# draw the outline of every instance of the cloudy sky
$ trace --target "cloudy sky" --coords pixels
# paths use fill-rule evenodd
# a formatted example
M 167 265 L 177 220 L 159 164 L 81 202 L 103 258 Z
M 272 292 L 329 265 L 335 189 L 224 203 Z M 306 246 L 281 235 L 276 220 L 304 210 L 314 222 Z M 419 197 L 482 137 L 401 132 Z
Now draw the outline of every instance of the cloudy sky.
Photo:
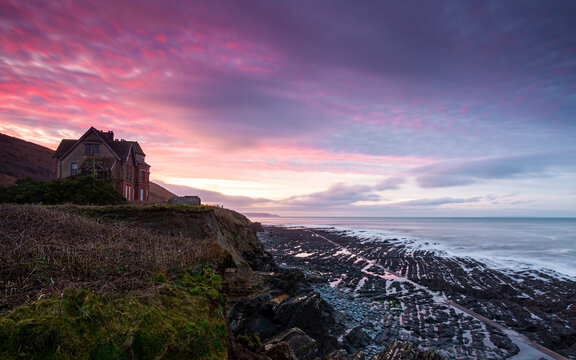
M 152 168 L 152 179 L 178 194 L 200 194 L 204 201 L 246 211 L 293 215 L 413 216 L 576 216 L 576 3 L 572 1 L 429 1 L 269 0 L 31 1 L 0 1 L 0 132 L 56 148 L 61 138 L 77 138 L 90 127 L 115 131 L 117 137 L 140 141 Z

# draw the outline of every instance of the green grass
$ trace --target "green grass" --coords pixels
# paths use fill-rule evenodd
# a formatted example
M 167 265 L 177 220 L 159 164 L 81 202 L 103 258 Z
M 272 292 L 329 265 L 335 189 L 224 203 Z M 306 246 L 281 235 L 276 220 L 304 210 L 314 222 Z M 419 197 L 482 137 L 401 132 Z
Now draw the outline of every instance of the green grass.
M 220 359 L 227 358 L 225 321 L 223 311 L 224 301 L 220 294 L 221 279 L 209 269 L 199 268 L 185 272 L 174 284 L 164 284 L 146 293 L 132 292 L 122 295 L 98 295 L 87 289 L 68 289 L 60 296 L 55 296 L 19 306 L 9 311 L 0 314 L 0 358 L 5 359 Z
M 180 205 L 158 204 L 153 204 L 151 205 L 132 205 L 88 206 L 64 205 L 60 205 L 54 206 L 54 208 L 92 217 L 96 218 L 113 213 L 121 213 L 125 215 L 136 214 L 143 212 L 163 211 L 170 210 L 186 213 L 193 213 L 213 211 L 214 207 L 207 205 Z
M 230 254 L 213 240 L 154 234 L 142 228 L 133 227 L 120 223 L 106 223 L 57 209 L 37 206 L 0 205 L 0 310 L 0 359 L 225 359 L 227 355 L 227 341 L 221 276 L 216 273 L 230 261 Z

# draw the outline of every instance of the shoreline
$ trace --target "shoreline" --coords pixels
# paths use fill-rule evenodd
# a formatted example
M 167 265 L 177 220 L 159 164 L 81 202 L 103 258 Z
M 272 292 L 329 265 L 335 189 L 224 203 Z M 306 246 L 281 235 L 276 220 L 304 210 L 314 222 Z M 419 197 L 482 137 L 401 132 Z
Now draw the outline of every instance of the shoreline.
M 568 285 L 567 294 L 574 294 L 576 283 L 565 279 L 554 279 L 548 275 L 537 271 L 523 271 L 515 278 L 470 259 L 440 257 L 429 251 L 412 251 L 398 242 L 385 241 L 373 242 L 330 228 L 266 226 L 266 232 L 260 234 L 260 240 L 281 266 L 303 269 L 314 282 L 315 289 L 337 310 L 344 313 L 349 330 L 359 326 L 365 334 L 363 343 L 367 354 L 375 353 L 394 338 L 412 341 L 424 349 L 432 349 L 448 358 L 464 359 L 469 357 L 503 359 L 528 359 L 534 356 L 551 359 L 568 359 L 562 355 L 536 348 L 538 343 L 554 342 L 543 331 L 525 332 L 529 325 L 539 327 L 544 324 L 550 334 L 560 327 L 569 327 L 560 319 L 553 319 L 557 314 L 544 318 L 533 308 L 543 300 L 535 292 L 546 282 L 550 291 Z M 522 337 L 508 338 L 511 333 L 489 323 L 491 318 L 500 321 L 503 329 L 511 329 L 529 337 L 528 344 L 536 347 L 528 348 L 517 343 Z M 498 302 L 513 304 L 515 300 L 526 305 L 524 309 L 517 307 L 509 311 Z M 525 290 L 533 286 L 535 298 L 532 305 L 526 298 Z M 500 319 L 508 311 L 514 326 Z M 507 290 L 511 293 L 506 296 L 496 296 Z M 571 327 L 566 333 L 575 334 L 576 330 Z M 516 356 L 519 345 L 523 352 Z M 514 294 L 514 290 L 524 290 L 519 294 Z M 364 309 L 359 312 L 350 308 Z M 488 324 L 481 319 L 488 319 Z
M 294 217 L 292 222 L 286 218 L 272 219 L 255 219 L 265 225 L 276 226 L 327 229 L 345 232 L 352 236 L 373 241 L 388 241 L 393 240 L 413 251 L 431 251 L 440 256 L 451 256 L 461 258 L 469 257 L 477 260 L 492 270 L 516 272 L 520 270 L 543 272 L 550 276 L 576 281 L 576 252 L 572 241 L 576 236 L 576 219 L 568 218 L 552 218 L 551 222 L 546 218 L 506 218 L 502 221 L 493 222 L 496 218 L 449 218 L 445 217 L 435 218 L 377 218 Z M 549 225 L 559 223 L 560 228 Z M 486 244 L 479 247 L 473 244 Z M 500 238 L 503 241 L 493 241 Z M 555 243 L 549 243 L 550 238 Z

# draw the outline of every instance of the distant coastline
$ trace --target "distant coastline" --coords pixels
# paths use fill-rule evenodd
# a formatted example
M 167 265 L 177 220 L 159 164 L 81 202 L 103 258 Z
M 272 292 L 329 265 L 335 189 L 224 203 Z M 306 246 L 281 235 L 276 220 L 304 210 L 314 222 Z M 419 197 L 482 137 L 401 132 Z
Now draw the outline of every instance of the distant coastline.
M 251 217 L 258 218 L 280 218 L 280 216 L 275 214 L 265 213 L 244 213 L 245 216 L 249 218 Z

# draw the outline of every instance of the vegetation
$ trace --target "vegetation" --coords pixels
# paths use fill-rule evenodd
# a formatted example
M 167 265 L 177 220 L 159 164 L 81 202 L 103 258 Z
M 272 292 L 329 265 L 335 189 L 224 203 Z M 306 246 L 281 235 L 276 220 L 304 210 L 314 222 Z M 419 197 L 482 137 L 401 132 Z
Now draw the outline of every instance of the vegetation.
M 191 359 L 226 359 L 226 332 L 222 301 L 216 301 L 206 294 L 219 294 L 211 275 L 202 276 L 196 276 L 174 284 L 164 284 L 147 293 L 131 293 L 121 296 L 115 294 L 99 295 L 90 290 L 69 288 L 60 296 L 41 299 L 31 304 L 22 305 L 0 316 L 0 357 L 4 359 L 132 359 L 184 358 Z
M 126 205 L 106 206 L 72 206 L 64 205 L 58 207 L 59 209 L 85 216 L 102 220 L 108 219 L 112 219 L 115 221 L 120 221 L 131 220 L 141 215 L 145 212 L 153 212 L 164 213 L 169 210 L 185 213 L 196 213 L 210 211 L 215 211 L 214 207 L 206 205 L 179 205 L 157 204 L 146 205 L 144 204 L 124 204 Z
M 26 203 L 61 204 L 65 203 L 102 205 L 113 204 L 121 204 L 126 202 L 126 199 L 119 194 L 111 185 L 110 179 L 99 179 L 89 176 L 75 176 L 70 178 L 53 180 L 48 182 L 41 182 L 30 178 L 18 179 L 15 185 L 8 187 L 0 187 L 0 203 L 17 203 L 21 204 Z
M 104 223 L 59 209 L 25 205 L 1 205 L 0 210 L 0 321 L 0 359 L 98 359 L 161 358 L 220 359 L 226 358 L 226 330 L 223 310 L 224 300 L 221 294 L 222 281 L 217 272 L 219 265 L 229 262 L 230 254 L 213 241 L 197 240 L 180 236 L 162 236 L 153 234 L 142 228 L 128 226 L 121 223 Z

